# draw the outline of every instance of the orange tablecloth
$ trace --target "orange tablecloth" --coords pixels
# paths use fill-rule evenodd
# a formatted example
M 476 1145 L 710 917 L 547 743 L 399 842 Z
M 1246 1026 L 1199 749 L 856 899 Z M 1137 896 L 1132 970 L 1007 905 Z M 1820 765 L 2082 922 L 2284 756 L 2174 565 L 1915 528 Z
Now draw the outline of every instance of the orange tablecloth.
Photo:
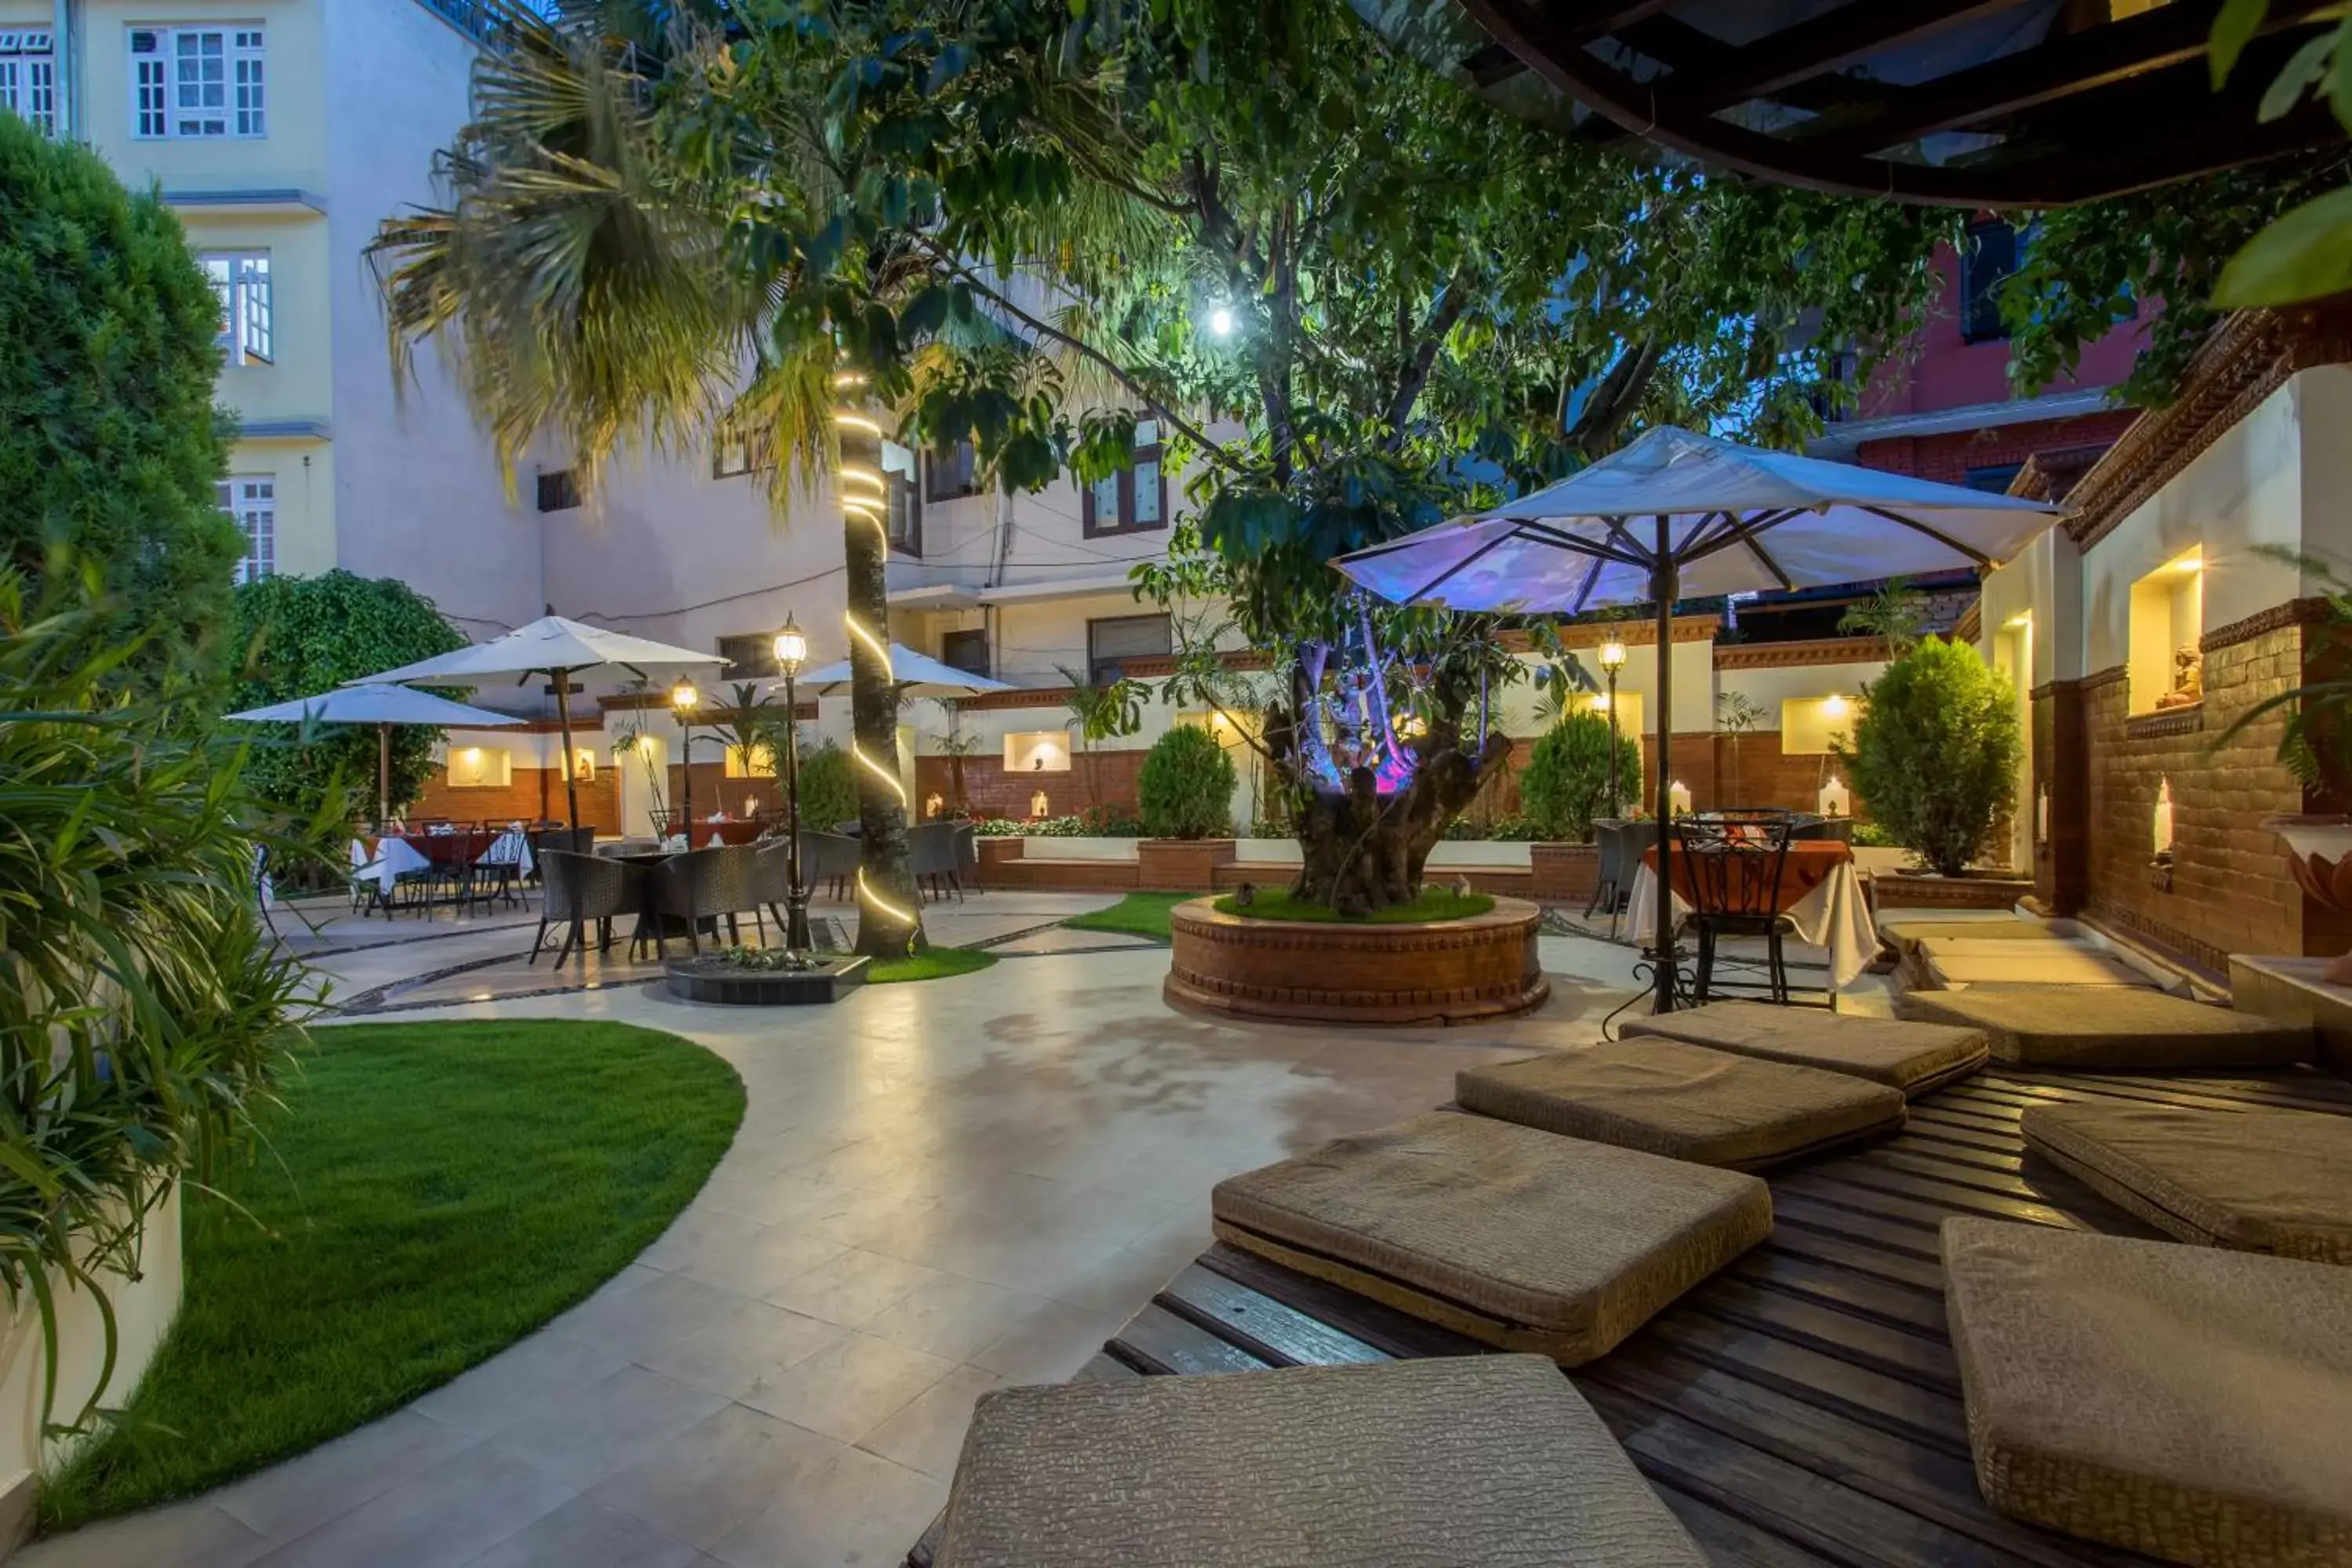
M 1805 899 L 1840 867 L 1853 862 L 1851 847 L 1836 841 L 1800 841 L 1790 844 L 1780 878 L 1776 912 L 1785 913 Z M 1686 904 L 1696 904 L 1691 866 L 1686 852 L 1677 844 L 1673 864 L 1675 892 Z M 1736 864 L 1736 876 L 1751 877 L 1768 874 L 1771 861 L 1768 854 L 1740 854 Z M 1657 847 L 1654 844 L 1643 850 L 1643 863 L 1654 879 L 1657 867 Z

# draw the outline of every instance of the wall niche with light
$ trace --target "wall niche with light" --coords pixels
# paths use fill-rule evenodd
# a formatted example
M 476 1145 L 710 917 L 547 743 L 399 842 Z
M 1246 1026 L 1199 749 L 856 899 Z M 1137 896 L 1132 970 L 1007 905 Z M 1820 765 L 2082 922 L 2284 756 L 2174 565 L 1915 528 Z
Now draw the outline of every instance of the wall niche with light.
M 447 752 L 447 785 L 454 789 L 506 787 L 511 784 L 512 754 L 503 747 L 454 746 Z
M 1784 700 L 1781 706 L 1780 745 L 1783 755 L 1828 754 L 1833 739 L 1849 740 L 1864 704 L 1859 697 L 1843 693 L 1833 693 L 1820 697 Z
M 2128 710 L 2135 717 L 2196 706 L 2202 699 L 2202 590 L 2204 565 L 2201 546 L 2186 551 L 2136 581 L 2130 589 L 2127 661 Z
M 1007 773 L 1068 773 L 1071 769 L 1071 747 L 1067 731 L 1007 732 L 1003 739 L 1003 767 Z

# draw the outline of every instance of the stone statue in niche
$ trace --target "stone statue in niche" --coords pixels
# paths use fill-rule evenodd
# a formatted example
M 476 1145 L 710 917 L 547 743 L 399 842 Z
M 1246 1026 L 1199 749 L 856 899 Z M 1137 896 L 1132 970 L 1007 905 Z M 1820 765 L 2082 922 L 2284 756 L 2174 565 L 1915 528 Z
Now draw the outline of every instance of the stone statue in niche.
M 2171 689 L 2158 699 L 2157 709 L 2164 710 L 2189 705 L 2202 700 L 2202 655 L 2196 646 L 2185 644 L 2176 649 L 2173 658 L 2173 674 Z

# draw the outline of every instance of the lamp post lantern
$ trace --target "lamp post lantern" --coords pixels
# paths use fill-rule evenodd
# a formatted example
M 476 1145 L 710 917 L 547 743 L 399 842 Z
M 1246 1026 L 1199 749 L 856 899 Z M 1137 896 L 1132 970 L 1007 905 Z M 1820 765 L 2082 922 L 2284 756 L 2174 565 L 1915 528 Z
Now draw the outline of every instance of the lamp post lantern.
M 1603 643 L 1597 653 L 1606 679 L 1606 699 L 1610 733 L 1608 765 L 1608 786 L 1612 816 L 1622 810 L 1622 804 L 1619 776 L 1619 718 L 1615 699 L 1618 676 L 1627 658 L 1627 648 L 1622 641 L 1612 637 Z
M 785 682 L 786 705 L 783 768 L 787 818 L 786 967 L 798 969 L 809 966 L 808 952 L 813 945 L 807 917 L 808 892 L 803 879 L 801 849 L 802 834 L 797 776 L 797 721 L 796 675 L 806 658 L 808 643 L 790 615 L 774 639 L 774 658 Z
M 681 678 L 670 691 L 670 701 L 678 721 L 681 737 L 681 799 L 680 818 L 688 850 L 692 850 L 692 814 L 690 757 L 691 724 L 699 701 L 699 692 L 690 680 Z

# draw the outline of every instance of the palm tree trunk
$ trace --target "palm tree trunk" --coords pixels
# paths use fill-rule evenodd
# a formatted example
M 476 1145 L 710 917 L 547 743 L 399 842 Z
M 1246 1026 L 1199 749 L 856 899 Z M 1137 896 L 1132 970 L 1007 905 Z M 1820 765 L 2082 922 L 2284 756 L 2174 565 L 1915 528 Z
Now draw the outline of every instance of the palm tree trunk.
M 898 699 L 883 649 L 888 643 L 887 494 L 882 479 L 879 426 L 855 406 L 845 406 L 836 419 L 844 472 L 836 480 L 844 501 L 845 608 L 852 673 L 853 746 L 858 783 L 861 837 L 856 953 L 880 958 L 902 957 L 925 947 L 919 890 L 911 869 L 906 803 L 898 754 Z M 873 478 L 852 482 L 853 470 Z

